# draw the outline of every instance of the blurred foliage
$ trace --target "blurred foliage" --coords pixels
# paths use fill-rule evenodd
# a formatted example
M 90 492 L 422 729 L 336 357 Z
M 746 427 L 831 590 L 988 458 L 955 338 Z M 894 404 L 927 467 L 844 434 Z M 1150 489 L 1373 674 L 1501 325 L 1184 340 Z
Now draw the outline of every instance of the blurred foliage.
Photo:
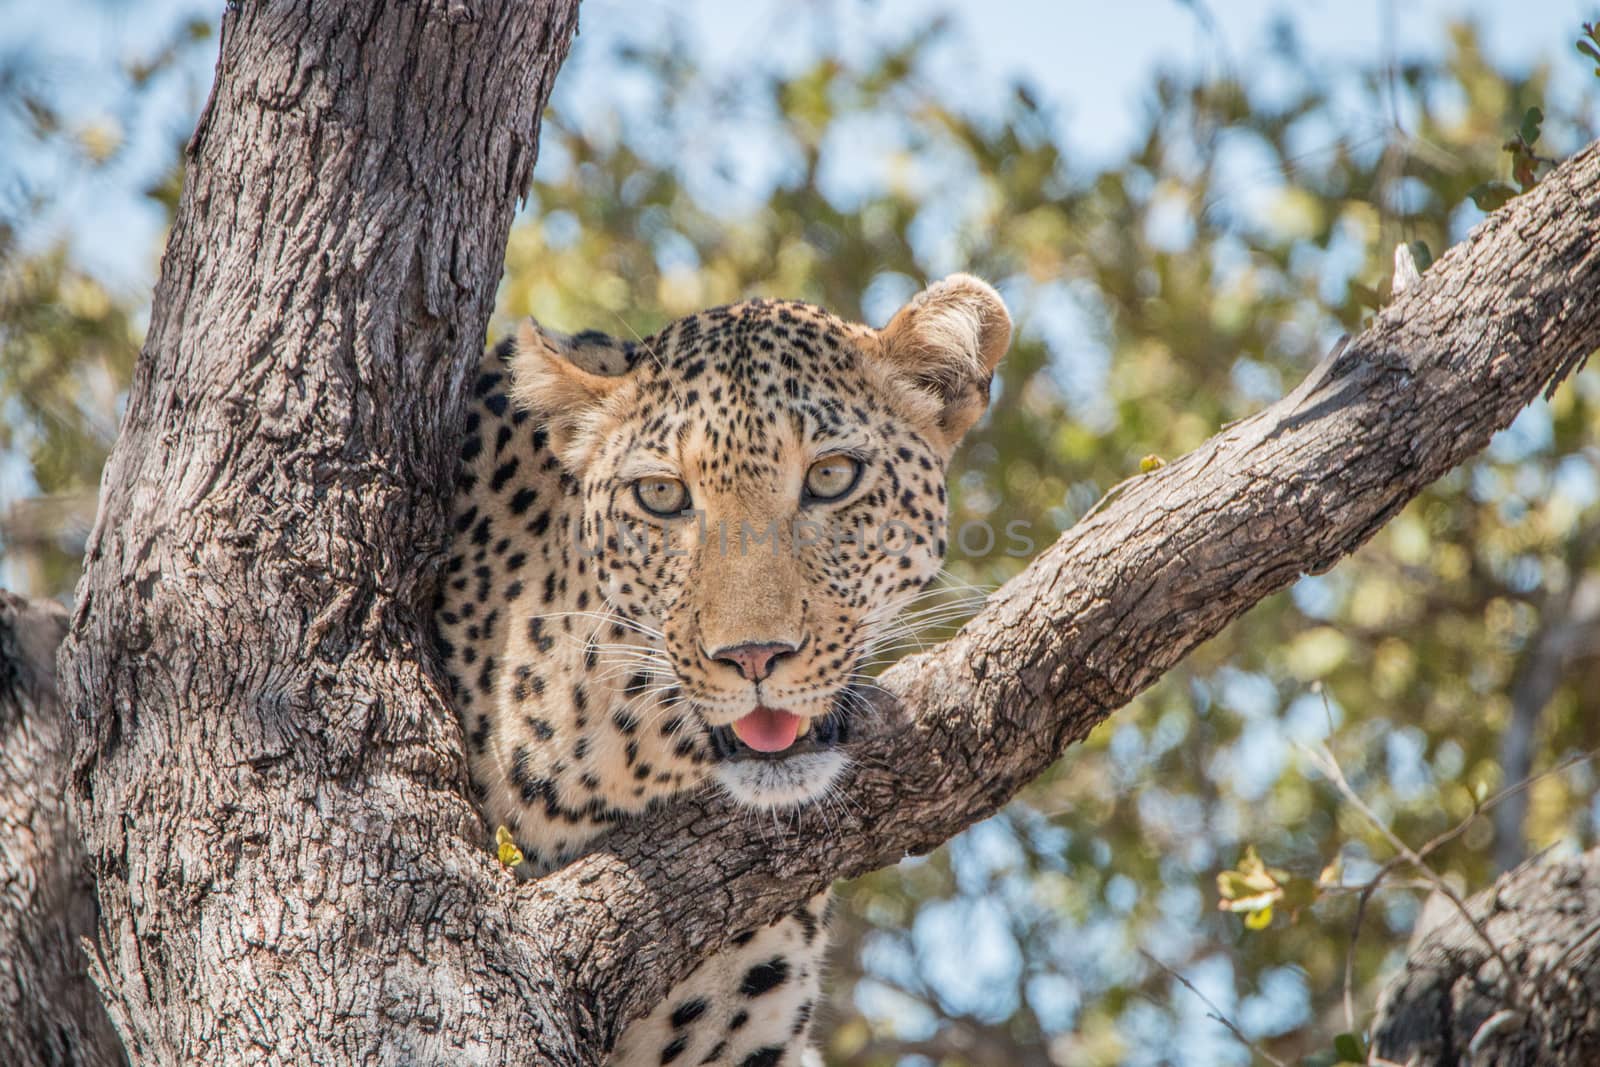
M 133 185 L 171 217 L 181 183 L 181 161 L 176 142 L 159 154 L 153 173 L 135 176 L 128 167 L 129 131 L 141 129 L 166 106 L 179 64 L 208 45 L 214 28 L 208 20 L 182 19 L 159 35 L 152 46 L 113 65 L 36 48 L 26 41 L 0 46 L 0 158 L 0 551 L 14 563 L 10 578 L 36 593 L 64 595 L 75 585 L 102 466 L 115 436 L 126 389 L 141 341 L 149 294 L 118 292 L 83 266 L 64 234 L 49 232 L 43 221 L 104 189 Z M 87 105 L 74 91 L 88 80 L 102 85 L 103 94 Z M 109 2 L 99 13 L 112 18 L 117 4 Z
M 933 19 L 872 48 L 840 46 L 823 7 L 784 18 L 785 62 L 752 50 L 730 68 L 706 70 L 680 30 L 581 41 L 545 125 L 539 174 L 510 243 L 494 334 L 530 312 L 558 328 L 644 335 L 689 310 L 754 294 L 799 297 L 880 324 L 928 278 L 965 268 L 998 282 L 1020 324 L 987 420 L 973 435 L 954 474 L 954 522 L 1022 523 L 1037 550 L 1106 492 L 1276 398 L 1387 300 L 1393 247 L 1409 242 L 1421 267 L 1595 133 L 1593 114 L 1547 98 L 1548 69 L 1499 70 L 1469 25 L 1452 26 L 1444 57 L 1326 69 L 1285 24 L 1242 72 L 1156 75 L 1128 152 L 1105 163 L 1074 162 L 1056 109 L 1026 84 L 982 109 L 962 99 L 960 35 Z M 1418 845 L 1470 820 L 1432 855 L 1440 871 L 1473 887 L 1531 849 L 1595 843 L 1594 768 L 1570 757 L 1600 742 L 1600 373 L 1591 367 L 1528 411 L 1478 459 L 1438 482 L 1353 558 L 1259 606 L 1103 727 L 1006 811 L 938 852 L 844 886 L 826 1051 L 833 1065 L 1246 1064 L 1252 1053 L 1208 1018 L 1198 990 L 1274 1057 L 1323 1063 L 1358 1057 L 1377 981 L 1397 963 L 1421 898 L 1405 881 L 1376 889 L 1351 958 L 1357 1017 L 1345 1020 L 1342 992 L 1356 893 L 1393 853 L 1296 746 L 1325 743 L 1366 805 L 1404 840 Z M 103 391 L 125 381 L 139 307 L 110 299 L 55 251 L 8 261 L 0 322 L 7 451 L 25 456 L 44 491 L 91 484 L 105 444 Z M 951 558 L 956 582 L 993 587 L 1027 563 L 1002 537 L 993 551 Z M 1558 762 L 1515 800 L 1514 819 L 1477 816 L 1486 795 Z

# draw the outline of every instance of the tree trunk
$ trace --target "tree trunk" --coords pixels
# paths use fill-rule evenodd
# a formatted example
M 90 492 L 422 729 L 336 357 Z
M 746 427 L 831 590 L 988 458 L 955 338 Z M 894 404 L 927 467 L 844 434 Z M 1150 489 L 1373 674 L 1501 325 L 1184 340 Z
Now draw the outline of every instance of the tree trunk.
M 56 696 L 54 664 L 56 649 L 66 629 L 66 612 L 53 602 L 31 602 L 0 591 L 0 1063 L 12 1067 L 52 1067 L 64 1064 L 111 1067 L 123 1062 L 116 1036 L 88 976 L 80 940 L 93 935 L 95 922 L 92 886 L 77 837 L 66 817 L 63 722 Z
M 594 856 L 521 887 L 493 862 L 463 788 L 461 737 L 433 669 L 425 638 L 466 379 L 477 358 L 512 211 L 533 162 L 538 116 L 575 23 L 572 1 L 437 0 L 431 3 L 230 5 L 215 88 L 199 130 L 120 439 L 110 461 L 61 671 L 72 742 L 71 806 L 95 876 L 100 910 L 95 977 L 133 1062 L 597 1064 L 622 1028 L 735 931 L 772 920 L 832 881 L 926 851 L 997 808 L 1076 740 L 1256 601 L 1354 550 L 1423 486 L 1466 457 L 1600 344 L 1600 150 L 1591 147 L 1497 215 L 1287 398 L 1162 470 L 1139 478 L 1045 553 L 950 644 L 888 671 L 883 724 L 863 740 L 842 813 L 797 815 L 784 836 L 739 834 L 744 816 L 717 800 L 688 800 L 616 832 Z
M 422 650 L 468 378 L 481 352 L 513 211 L 531 176 L 540 116 L 576 26 L 576 0 L 270 3 L 228 5 L 215 84 L 198 128 L 120 438 L 108 463 L 60 681 L 74 736 L 73 809 L 95 875 L 101 912 L 96 978 L 132 1060 L 141 1063 L 372 1063 L 593 1061 L 584 1009 L 543 989 L 555 968 L 531 960 L 507 875 L 484 859 L 476 817 L 464 797 L 459 733 Z
M 1589 1067 L 1600 1062 L 1600 849 L 1570 860 L 1533 859 L 1466 902 L 1472 922 L 1440 897 L 1431 898 L 1414 934 L 1405 967 L 1384 989 L 1374 1029 L 1373 1054 L 1385 1061 L 1408 1065 L 1458 1064 L 1503 1067 Z M 1485 939 L 1491 940 L 1514 971 L 1509 982 Z

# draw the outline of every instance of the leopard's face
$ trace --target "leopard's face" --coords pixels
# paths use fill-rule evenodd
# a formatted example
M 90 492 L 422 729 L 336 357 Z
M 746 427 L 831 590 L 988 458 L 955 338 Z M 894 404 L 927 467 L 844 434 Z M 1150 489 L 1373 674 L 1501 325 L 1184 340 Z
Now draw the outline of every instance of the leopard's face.
M 581 521 L 567 533 L 571 553 L 589 562 L 608 609 L 626 619 L 636 638 L 613 666 L 698 718 L 716 778 L 737 800 L 763 808 L 803 803 L 826 791 L 847 762 L 843 752 L 863 667 L 902 609 L 938 574 L 945 549 L 945 471 L 951 451 L 986 400 L 988 376 L 1010 333 L 994 292 L 974 281 L 963 281 L 967 303 L 939 304 L 881 331 L 843 322 L 807 304 L 753 302 L 689 317 L 613 360 L 592 335 L 580 344 L 548 333 L 524 337 L 517 387 L 528 404 L 547 413 L 557 454 L 582 493 Z M 617 376 L 594 374 L 625 363 L 631 367 Z M 959 350 L 943 359 L 940 340 Z M 949 316 L 967 316 L 951 332 Z

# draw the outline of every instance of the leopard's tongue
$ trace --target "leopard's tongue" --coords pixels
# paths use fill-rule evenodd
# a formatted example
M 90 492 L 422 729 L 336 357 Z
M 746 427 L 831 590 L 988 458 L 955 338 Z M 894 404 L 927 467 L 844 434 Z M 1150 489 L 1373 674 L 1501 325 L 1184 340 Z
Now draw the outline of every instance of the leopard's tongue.
M 732 730 L 741 741 L 758 752 L 769 753 L 782 752 L 795 742 L 801 722 L 800 717 L 784 710 L 758 706 L 755 710 L 732 723 Z

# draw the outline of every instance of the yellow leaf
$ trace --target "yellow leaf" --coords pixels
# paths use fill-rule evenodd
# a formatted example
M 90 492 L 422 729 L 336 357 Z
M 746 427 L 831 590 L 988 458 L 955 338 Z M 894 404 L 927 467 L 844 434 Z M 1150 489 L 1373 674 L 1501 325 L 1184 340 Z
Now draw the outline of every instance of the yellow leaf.
M 1148 454 L 1141 458 L 1140 463 L 1140 469 L 1141 473 L 1148 473 L 1166 466 L 1165 462 L 1160 456 L 1153 454 Z
M 525 857 L 516 844 L 507 826 L 501 825 L 496 831 L 497 854 L 500 863 L 509 868 L 515 868 L 525 862 Z
M 1253 931 L 1259 931 L 1269 927 L 1273 917 L 1273 909 L 1269 906 L 1245 915 L 1244 922 L 1247 928 Z

